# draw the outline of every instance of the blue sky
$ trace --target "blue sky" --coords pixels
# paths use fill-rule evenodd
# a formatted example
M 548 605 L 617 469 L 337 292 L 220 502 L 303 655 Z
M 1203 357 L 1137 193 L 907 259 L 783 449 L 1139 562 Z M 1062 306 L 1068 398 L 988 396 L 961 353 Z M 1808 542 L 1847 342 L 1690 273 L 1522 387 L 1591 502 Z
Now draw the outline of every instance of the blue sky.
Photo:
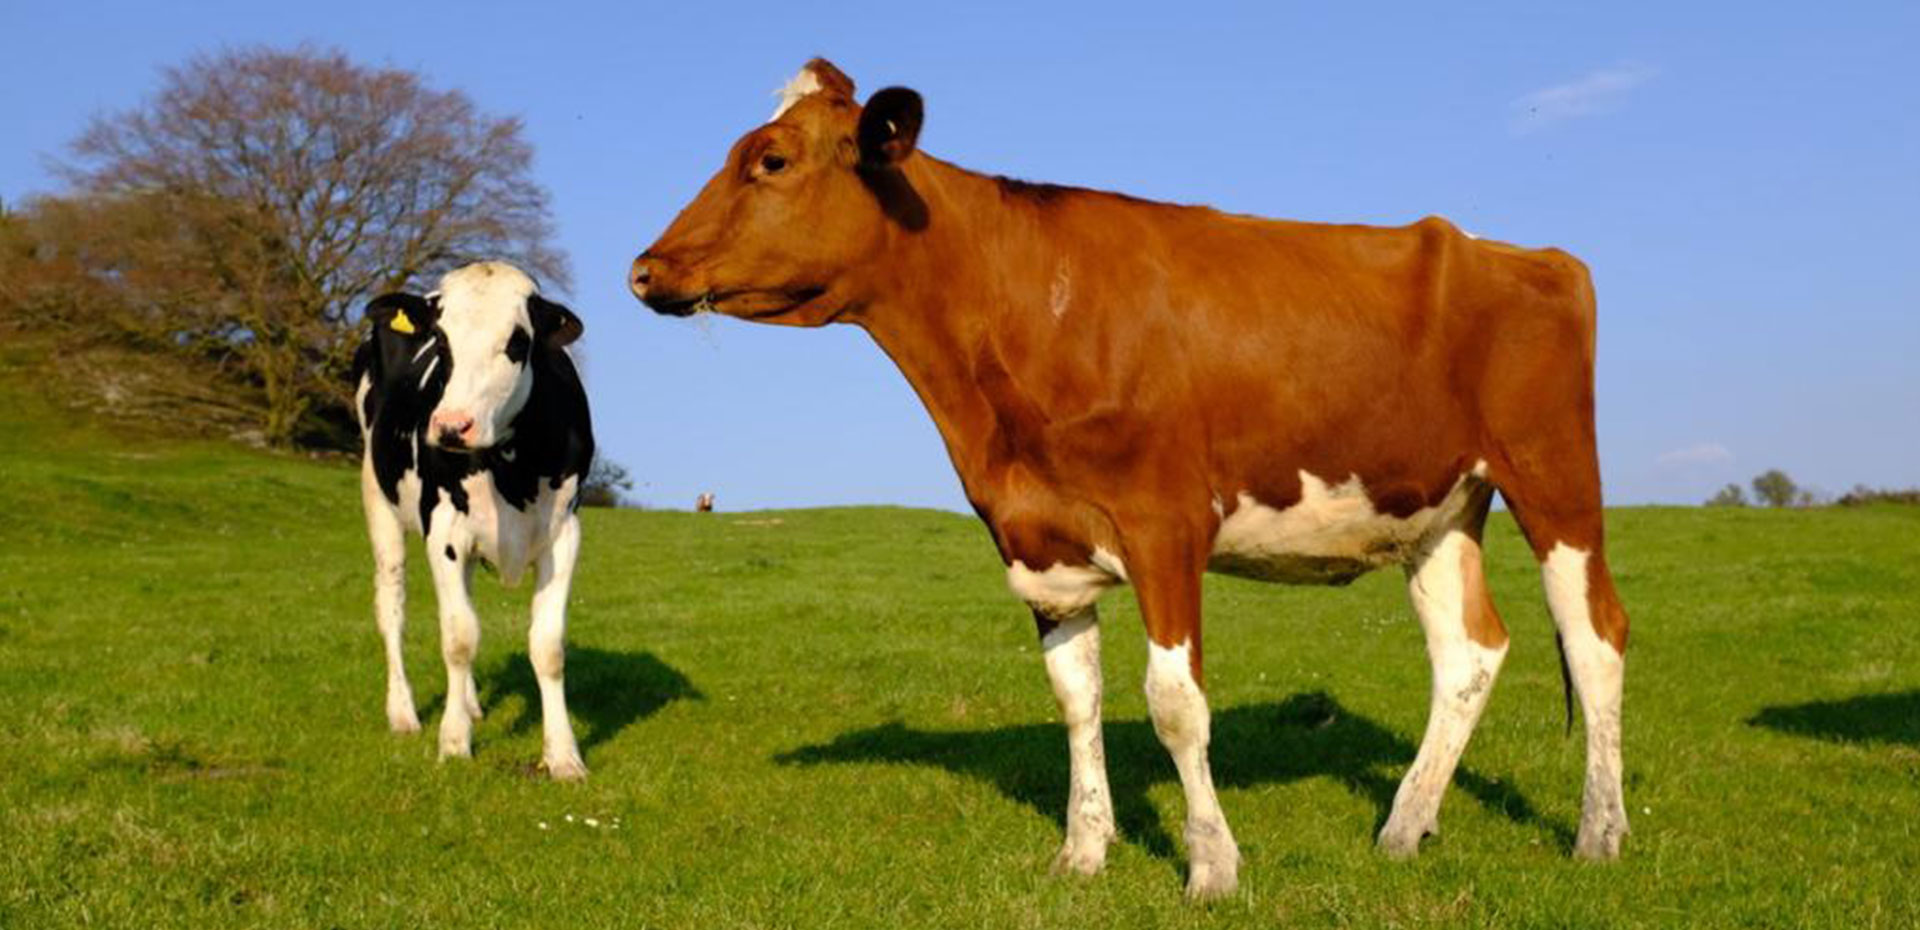
M 1825 490 L 1920 483 L 1920 59 L 1920 3 L 1832 4 L 1816 13 L 1769 4 L 1408 4 L 963 4 L 427 4 L 9 3 L 0 73 L 0 198 L 54 189 L 44 165 L 94 112 L 134 106 L 155 88 L 160 67 L 224 45 L 312 43 L 340 48 L 362 62 L 419 70 L 433 86 L 463 88 L 488 112 L 523 116 L 576 278 L 569 302 L 587 320 L 586 362 L 602 446 L 640 478 L 639 499 L 678 508 L 711 489 L 724 509 L 871 502 L 966 508 L 936 432 L 901 377 L 858 329 L 799 330 L 653 317 L 625 292 L 624 270 L 716 168 L 731 141 L 771 113 L 774 90 L 810 55 L 829 56 L 868 92 L 891 83 L 917 87 L 928 101 L 922 148 L 971 168 L 1292 219 L 1396 224 L 1438 213 L 1483 236 L 1570 249 L 1594 268 L 1601 306 L 1599 397 L 1603 469 L 1612 503 L 1697 502 L 1719 485 L 1774 466 Z

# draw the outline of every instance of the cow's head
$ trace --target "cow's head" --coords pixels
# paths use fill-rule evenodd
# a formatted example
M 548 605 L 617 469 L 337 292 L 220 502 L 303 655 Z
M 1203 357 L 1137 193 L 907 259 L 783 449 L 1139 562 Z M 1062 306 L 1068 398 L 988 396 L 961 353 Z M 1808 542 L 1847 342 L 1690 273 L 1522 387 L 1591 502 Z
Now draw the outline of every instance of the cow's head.
M 815 58 L 787 85 L 773 119 L 737 140 L 721 168 L 652 247 L 633 262 L 630 284 L 635 295 L 662 314 L 681 315 L 710 310 L 741 318 L 796 325 L 817 325 L 830 321 L 863 295 L 856 271 L 879 250 L 891 228 L 917 229 L 927 224 L 925 208 L 904 179 L 902 168 L 914 155 L 923 114 L 919 94 L 904 88 L 888 88 L 873 95 L 863 107 L 855 101 L 853 82 L 829 62 Z
M 424 297 L 397 292 L 374 299 L 367 310 L 385 358 L 407 360 L 399 370 L 433 406 L 424 426 L 428 445 L 451 450 L 482 450 L 512 439 L 512 424 L 531 394 L 537 353 L 561 351 L 581 335 L 584 325 L 569 309 L 540 297 L 532 279 L 515 267 L 501 262 L 480 262 L 444 274 L 437 291 Z

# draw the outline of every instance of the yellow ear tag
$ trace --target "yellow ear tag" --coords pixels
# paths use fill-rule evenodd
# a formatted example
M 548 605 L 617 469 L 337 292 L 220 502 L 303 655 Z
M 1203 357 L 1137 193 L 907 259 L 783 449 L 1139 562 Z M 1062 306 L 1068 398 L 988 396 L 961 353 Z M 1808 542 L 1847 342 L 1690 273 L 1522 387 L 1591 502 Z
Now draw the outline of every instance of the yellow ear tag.
M 402 311 L 397 310 L 390 324 L 392 330 L 406 334 L 414 334 L 416 330 L 414 325 L 408 316 Z

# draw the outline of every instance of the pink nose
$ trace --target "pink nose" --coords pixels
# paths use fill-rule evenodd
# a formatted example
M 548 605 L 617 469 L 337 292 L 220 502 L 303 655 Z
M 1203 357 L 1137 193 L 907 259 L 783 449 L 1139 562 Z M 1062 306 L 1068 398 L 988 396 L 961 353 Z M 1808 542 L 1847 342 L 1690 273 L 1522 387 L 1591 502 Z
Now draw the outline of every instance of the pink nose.
M 430 418 L 429 428 L 433 437 L 442 445 L 456 448 L 469 445 L 475 437 L 475 422 L 472 416 L 461 411 L 436 411 Z

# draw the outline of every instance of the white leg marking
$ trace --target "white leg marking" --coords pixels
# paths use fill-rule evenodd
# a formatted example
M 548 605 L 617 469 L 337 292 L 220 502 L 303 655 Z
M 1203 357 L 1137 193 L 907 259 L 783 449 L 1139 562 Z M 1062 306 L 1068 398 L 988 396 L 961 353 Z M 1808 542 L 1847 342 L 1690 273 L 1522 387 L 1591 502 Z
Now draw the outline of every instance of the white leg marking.
M 1067 731 L 1071 768 L 1065 842 L 1053 864 L 1053 871 L 1091 875 L 1100 871 L 1115 830 L 1111 796 L 1107 778 L 1101 719 L 1102 680 L 1097 615 L 1091 606 L 1061 622 L 1042 638 L 1046 666 Z
M 1623 655 L 1597 635 L 1592 624 L 1588 591 L 1588 552 L 1559 543 L 1541 565 L 1546 594 L 1582 710 L 1587 746 L 1587 763 L 1582 816 L 1574 853 L 1581 858 L 1601 859 L 1617 857 L 1622 838 L 1630 831 L 1621 789 L 1621 713 L 1624 667 Z
M 1399 787 L 1391 813 L 1377 840 L 1381 849 L 1396 858 L 1416 855 L 1422 836 L 1437 833 L 1438 809 L 1462 754 L 1487 701 L 1508 648 L 1505 643 L 1490 649 L 1468 637 L 1466 611 L 1479 605 L 1468 603 L 1468 570 L 1478 570 L 1478 559 L 1464 560 L 1468 548 L 1478 546 L 1466 533 L 1454 530 L 1424 552 L 1417 565 L 1409 570 L 1409 591 L 1425 635 L 1432 671 L 1431 708 L 1426 730 L 1416 758 Z
M 433 516 L 432 523 L 436 531 L 428 536 L 426 549 L 435 585 L 441 628 L 441 646 L 447 673 L 447 691 L 439 735 L 440 757 L 465 757 L 471 755 L 471 735 L 473 720 L 479 716 L 479 706 L 471 668 L 479 645 L 480 626 L 469 597 L 470 569 L 462 547 L 453 544 L 445 528 L 452 522 L 452 507 L 443 502 Z M 445 557 L 450 545 L 457 556 L 452 559 Z
M 387 674 L 386 713 L 393 732 L 416 733 L 420 728 L 413 697 L 405 671 L 402 642 L 405 618 L 405 536 L 399 517 L 374 485 L 370 475 L 365 478 L 363 492 L 367 523 L 375 561 L 374 583 L 376 620 L 384 643 Z
M 536 673 L 542 704 L 543 726 L 543 765 L 556 780 L 578 780 L 588 774 L 578 750 L 566 706 L 564 684 L 566 612 L 572 574 L 579 547 L 580 534 L 578 518 L 570 515 L 561 524 L 548 550 L 539 557 L 529 636 L 529 656 Z
M 1187 799 L 1185 838 L 1191 863 L 1187 892 L 1191 899 L 1215 898 L 1233 893 L 1237 886 L 1238 848 L 1218 802 L 1209 767 L 1210 716 L 1206 698 L 1192 674 L 1187 642 L 1167 649 L 1151 643 L 1145 689 L 1154 729 L 1176 765 Z

